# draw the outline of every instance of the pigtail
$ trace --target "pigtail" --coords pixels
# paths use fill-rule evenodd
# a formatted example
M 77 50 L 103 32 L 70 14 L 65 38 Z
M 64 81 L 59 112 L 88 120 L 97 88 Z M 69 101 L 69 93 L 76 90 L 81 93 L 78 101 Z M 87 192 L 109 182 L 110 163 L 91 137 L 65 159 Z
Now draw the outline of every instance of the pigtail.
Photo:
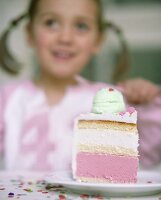
M 127 42 L 122 31 L 119 27 L 114 24 L 110 22 L 107 22 L 106 25 L 107 29 L 110 29 L 115 32 L 118 37 L 121 47 L 121 53 L 118 59 L 118 61 L 115 67 L 115 68 L 112 78 L 113 81 L 116 82 L 122 79 L 128 71 L 129 69 L 129 52 Z
M 19 23 L 21 21 L 25 18 L 26 18 L 27 14 L 24 14 L 11 21 L 8 28 L 3 32 L 0 38 L 0 66 L 11 74 L 18 74 L 19 70 L 20 72 L 21 67 L 20 63 L 15 60 L 13 56 L 9 50 L 7 45 L 8 39 L 12 31 Z

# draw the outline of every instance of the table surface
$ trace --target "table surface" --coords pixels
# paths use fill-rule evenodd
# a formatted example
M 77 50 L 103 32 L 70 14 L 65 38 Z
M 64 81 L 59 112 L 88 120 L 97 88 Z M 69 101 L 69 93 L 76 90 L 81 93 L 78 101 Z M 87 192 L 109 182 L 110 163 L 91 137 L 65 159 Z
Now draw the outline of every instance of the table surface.
M 19 199 L 20 200 L 44 200 L 48 199 L 57 200 L 105 200 L 103 199 L 112 200 L 127 200 L 125 199 L 132 200 L 161 200 L 161 193 L 153 196 L 139 197 L 122 197 L 124 198 L 118 197 L 120 198 L 97 196 L 85 194 L 77 194 L 63 187 L 52 187 L 47 186 L 43 179 L 47 173 L 15 172 L 0 171 L 0 200 L 11 200 L 9 199 L 15 200 Z

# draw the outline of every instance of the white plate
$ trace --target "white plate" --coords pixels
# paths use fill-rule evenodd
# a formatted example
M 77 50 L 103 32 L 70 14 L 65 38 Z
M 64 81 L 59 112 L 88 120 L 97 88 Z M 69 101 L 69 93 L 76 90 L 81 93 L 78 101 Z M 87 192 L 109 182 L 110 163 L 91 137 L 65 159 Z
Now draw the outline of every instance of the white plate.
M 138 182 L 134 184 L 119 184 L 105 183 L 107 184 L 102 183 L 96 184 L 98 183 L 90 183 L 76 182 L 72 177 L 72 173 L 68 171 L 58 171 L 48 175 L 45 177 L 45 181 L 49 184 L 56 185 L 61 185 L 65 187 L 66 188 L 71 189 L 75 192 L 81 193 L 96 194 L 102 195 L 107 196 L 105 195 L 112 196 L 136 196 L 153 195 L 157 193 L 161 192 L 161 173 L 157 172 L 144 171 L 138 172 Z

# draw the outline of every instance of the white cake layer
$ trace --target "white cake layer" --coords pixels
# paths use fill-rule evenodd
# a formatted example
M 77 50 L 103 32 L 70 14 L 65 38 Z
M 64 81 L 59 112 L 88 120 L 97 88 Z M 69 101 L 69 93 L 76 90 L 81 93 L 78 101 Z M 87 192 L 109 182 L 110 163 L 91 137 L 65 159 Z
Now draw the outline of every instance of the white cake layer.
M 138 144 L 138 134 L 131 134 L 123 133 L 123 131 L 105 130 L 100 130 L 102 131 L 88 129 L 84 130 L 80 129 L 82 130 L 77 130 L 76 137 L 77 144 L 76 145 L 82 144 L 89 145 L 101 145 L 108 146 L 106 145 L 112 146 L 116 146 L 131 149 L 135 151 L 137 150 Z
M 137 113 L 136 111 L 131 114 L 129 112 L 125 112 L 124 114 L 113 113 L 97 114 L 91 113 L 87 113 L 79 115 L 80 116 L 76 119 L 79 120 L 102 120 L 109 121 L 107 120 L 112 121 L 120 122 L 131 123 L 136 124 L 137 120 Z

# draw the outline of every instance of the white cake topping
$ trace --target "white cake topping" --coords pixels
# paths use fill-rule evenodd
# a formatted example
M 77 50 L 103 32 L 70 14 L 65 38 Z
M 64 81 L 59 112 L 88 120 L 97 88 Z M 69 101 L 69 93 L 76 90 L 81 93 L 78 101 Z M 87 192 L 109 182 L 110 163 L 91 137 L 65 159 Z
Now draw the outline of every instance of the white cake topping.
M 127 111 L 123 113 L 106 113 L 102 114 L 88 113 L 82 114 L 78 116 L 77 120 L 104 120 L 120 122 L 131 123 L 136 124 L 137 122 L 137 112 L 136 110 L 131 113 L 132 112 Z

